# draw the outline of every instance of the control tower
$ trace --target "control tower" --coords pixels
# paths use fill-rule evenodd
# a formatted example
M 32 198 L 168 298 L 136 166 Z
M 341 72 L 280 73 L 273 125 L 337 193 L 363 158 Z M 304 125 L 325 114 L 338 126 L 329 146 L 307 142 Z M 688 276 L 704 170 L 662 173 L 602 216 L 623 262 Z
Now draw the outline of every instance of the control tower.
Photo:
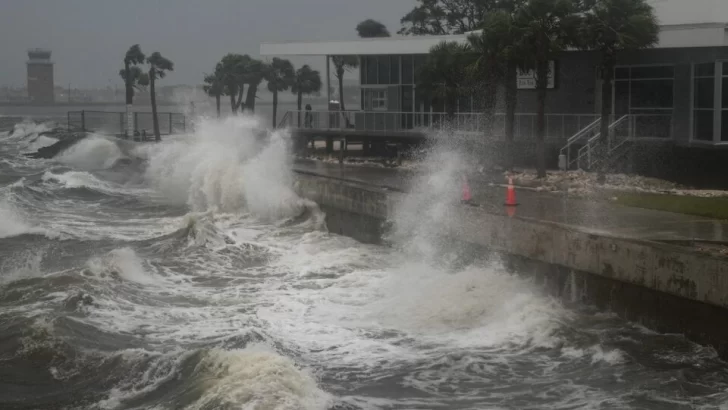
M 54 102 L 54 64 L 51 60 L 51 51 L 43 49 L 28 49 L 27 74 L 27 90 L 29 99 L 34 102 Z

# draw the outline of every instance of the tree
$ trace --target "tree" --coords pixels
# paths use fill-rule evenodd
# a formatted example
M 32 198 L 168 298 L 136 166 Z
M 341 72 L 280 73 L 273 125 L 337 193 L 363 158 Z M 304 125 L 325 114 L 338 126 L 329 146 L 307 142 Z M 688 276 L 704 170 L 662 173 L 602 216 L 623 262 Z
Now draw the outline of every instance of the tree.
M 157 111 L 155 85 L 156 80 L 165 77 L 167 71 L 173 71 L 173 63 L 164 57 L 158 52 L 154 52 L 151 56 L 147 58 L 147 62 L 150 66 L 149 71 L 150 95 L 152 107 L 153 123 L 155 138 L 156 141 L 161 141 Z
M 120 73 L 125 82 L 126 96 L 126 105 L 130 105 L 133 104 L 134 90 L 135 83 L 137 83 L 141 77 L 141 72 L 140 68 L 132 69 L 136 66 L 145 62 L 145 55 L 141 50 L 139 45 L 135 44 L 129 48 L 124 57 L 124 68 Z
M 272 118 L 273 128 L 277 128 L 277 123 L 276 119 L 277 115 L 278 93 L 287 90 L 293 85 L 295 78 L 295 72 L 292 63 L 288 60 L 277 58 L 273 58 L 272 62 L 269 65 L 266 78 L 268 85 L 268 89 L 273 95 L 273 116 Z
M 546 102 L 550 61 L 554 60 L 569 46 L 576 42 L 574 28 L 578 26 L 578 17 L 576 13 L 576 3 L 572 0 L 528 0 L 526 4 L 515 13 L 515 24 L 522 35 L 521 39 L 523 47 L 519 50 L 530 62 L 526 64 L 526 68 L 535 68 L 536 78 L 537 104 L 537 119 L 536 123 L 537 139 L 538 177 L 543 179 L 546 175 L 545 166 L 545 106 Z
M 484 18 L 488 13 L 500 9 L 512 10 L 520 0 L 417 0 L 418 5 L 400 20 L 402 27 L 397 33 L 404 35 L 431 35 L 462 34 L 480 29 Z
M 242 102 L 244 87 L 244 72 L 251 57 L 232 53 L 224 56 L 219 64 L 221 73 L 222 80 L 224 85 L 224 94 L 229 96 L 232 114 L 236 114 Z
M 486 121 L 490 120 L 487 115 L 494 111 L 496 87 L 497 82 L 504 82 L 506 107 L 505 126 L 506 153 L 505 164 L 507 169 L 511 169 L 514 165 L 514 130 L 517 95 L 517 70 L 525 68 L 528 64 L 523 58 L 521 38 L 522 34 L 514 22 L 514 12 L 504 9 L 489 13 L 484 20 L 481 33 L 470 35 L 468 39 L 472 49 L 479 55 L 475 63 L 484 67 L 475 67 L 476 73 L 483 72 L 486 84 L 485 101 Z M 513 3 L 514 11 L 518 4 Z M 489 130 L 491 124 L 486 124 Z
M 291 88 L 292 93 L 297 94 L 298 123 L 300 127 L 301 121 L 302 99 L 304 94 L 308 95 L 318 93 L 322 87 L 322 83 L 320 73 L 316 70 L 311 69 L 310 65 L 304 65 L 296 71 L 294 81 Z
M 358 67 L 359 64 L 358 57 L 349 55 L 345 56 L 331 56 L 331 61 L 335 68 L 334 73 L 338 81 L 339 93 L 339 110 L 345 120 L 347 128 L 350 126 L 349 120 L 344 113 L 345 111 L 343 79 L 346 72 Z
M 125 92 L 126 96 L 125 100 L 126 104 L 127 118 L 126 131 L 127 137 L 134 127 L 131 111 L 131 106 L 133 103 L 135 84 L 140 85 L 147 82 L 148 79 L 143 78 L 141 69 L 135 66 L 145 63 L 145 57 L 139 45 L 135 44 L 128 49 L 124 57 L 124 67 L 121 73 L 125 83 Z
M 468 67 L 473 64 L 474 56 L 469 46 L 455 42 L 443 42 L 432 47 L 424 64 L 420 69 L 419 74 L 420 79 L 417 85 L 418 90 L 423 90 L 430 98 L 443 100 L 445 106 L 445 110 L 450 118 L 454 116 L 459 95 L 464 90 L 469 78 Z
M 251 112 L 255 112 L 255 104 L 258 88 L 262 81 L 266 78 L 269 68 L 267 64 L 259 60 L 248 57 L 242 73 L 242 83 L 248 86 L 244 107 Z
M 205 76 L 203 90 L 210 96 L 216 98 L 216 107 L 217 117 L 219 118 L 221 114 L 221 96 L 224 95 L 224 88 L 222 68 L 220 63 L 218 63 L 213 73 Z
M 131 83 L 132 89 L 131 96 L 132 100 L 137 91 L 144 91 L 149 84 L 148 74 L 141 69 L 140 67 L 136 66 L 132 66 L 128 69 L 121 69 L 119 72 L 120 77 L 126 82 L 128 78 Z
M 593 4 L 585 11 L 578 37 L 581 48 L 599 51 L 602 59 L 600 65 L 602 81 L 600 139 L 602 147 L 607 145 L 610 123 L 613 79 L 618 53 L 622 51 L 632 51 L 654 46 L 658 42 L 659 26 L 652 6 L 645 0 L 592 0 Z M 606 157 L 599 169 L 598 181 L 605 182 L 605 167 L 607 162 Z
M 378 21 L 372 19 L 368 19 L 359 23 L 356 27 L 357 32 L 360 38 L 365 38 L 390 37 L 390 34 L 385 25 Z

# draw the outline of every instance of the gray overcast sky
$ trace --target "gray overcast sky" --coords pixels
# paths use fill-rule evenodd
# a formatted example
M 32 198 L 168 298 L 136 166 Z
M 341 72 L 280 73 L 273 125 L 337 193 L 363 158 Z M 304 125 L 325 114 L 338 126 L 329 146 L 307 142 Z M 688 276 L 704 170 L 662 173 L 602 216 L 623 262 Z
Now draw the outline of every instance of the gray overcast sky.
M 216 62 L 227 52 L 258 54 L 260 42 L 319 40 L 356 38 L 355 25 L 364 18 L 374 18 L 386 24 L 393 34 L 399 27 L 399 19 L 416 4 L 414 0 L 23 0 L 0 0 L 0 81 L 0 85 L 22 86 L 25 82 L 26 49 L 33 47 L 51 48 L 56 66 L 56 83 L 60 85 L 71 83 L 74 87 L 116 85 L 120 83 L 117 73 L 121 66 L 122 55 L 131 44 L 140 43 L 145 52 L 159 51 L 176 63 L 176 69 L 165 82 L 169 84 L 199 84 L 202 73 L 210 71 Z M 728 22 L 728 0 L 652 0 L 663 23 L 718 21 Z M 304 61 L 316 64 L 323 70 L 323 58 Z
M 118 85 L 118 71 L 122 65 L 123 54 L 130 45 L 139 43 L 145 52 L 159 51 L 175 62 L 175 70 L 164 82 L 168 84 L 192 84 L 201 82 L 202 73 L 211 71 L 217 61 L 227 52 L 247 53 L 258 56 L 260 42 L 356 38 L 355 25 L 366 17 L 380 20 L 394 33 L 399 27 L 399 19 L 416 4 L 413 0 L 132 0 L 0 0 L 0 81 L 0 85 L 22 86 L 25 82 L 25 64 L 28 48 L 40 47 L 52 49 L 57 86 L 71 83 L 73 87 Z M 317 63 L 322 70 L 324 58 L 306 61 Z

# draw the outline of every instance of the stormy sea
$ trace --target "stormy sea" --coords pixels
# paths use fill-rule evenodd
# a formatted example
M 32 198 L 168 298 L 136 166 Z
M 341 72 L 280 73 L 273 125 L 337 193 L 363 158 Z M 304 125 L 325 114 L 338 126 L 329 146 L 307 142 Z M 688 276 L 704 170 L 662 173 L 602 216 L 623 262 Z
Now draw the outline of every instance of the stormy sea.
M 437 227 L 447 220 L 449 201 L 438 201 L 456 173 L 457 156 L 433 153 L 431 171 L 415 177 L 408 198 L 399 206 L 387 246 L 366 245 L 328 232 L 319 206 L 297 196 L 289 138 L 283 130 L 260 136 L 261 125 L 256 118 L 200 119 L 192 134 L 166 137 L 161 143 L 137 143 L 102 135 L 89 135 L 50 158 L 35 158 L 24 155 L 55 144 L 61 134 L 52 123 L 6 118 L 0 130 L 0 409 L 719 409 L 728 407 L 728 367 L 710 347 L 693 344 L 680 335 L 659 334 L 605 312 L 551 298 L 525 277 L 508 274 L 496 257 L 466 258 L 437 239 Z

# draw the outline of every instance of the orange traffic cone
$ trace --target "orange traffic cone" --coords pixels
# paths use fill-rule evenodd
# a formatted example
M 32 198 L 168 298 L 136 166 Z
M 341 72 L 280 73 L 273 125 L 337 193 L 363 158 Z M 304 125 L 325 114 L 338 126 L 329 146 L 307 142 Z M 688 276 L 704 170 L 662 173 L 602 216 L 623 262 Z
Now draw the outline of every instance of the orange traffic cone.
M 462 200 L 460 200 L 464 203 L 470 203 L 472 199 L 471 191 L 466 176 L 463 176 L 462 193 Z
M 508 181 L 508 185 L 506 195 L 506 199 L 505 206 L 510 207 L 518 206 L 519 205 L 516 200 L 515 189 L 513 183 L 512 177 L 509 177 Z

